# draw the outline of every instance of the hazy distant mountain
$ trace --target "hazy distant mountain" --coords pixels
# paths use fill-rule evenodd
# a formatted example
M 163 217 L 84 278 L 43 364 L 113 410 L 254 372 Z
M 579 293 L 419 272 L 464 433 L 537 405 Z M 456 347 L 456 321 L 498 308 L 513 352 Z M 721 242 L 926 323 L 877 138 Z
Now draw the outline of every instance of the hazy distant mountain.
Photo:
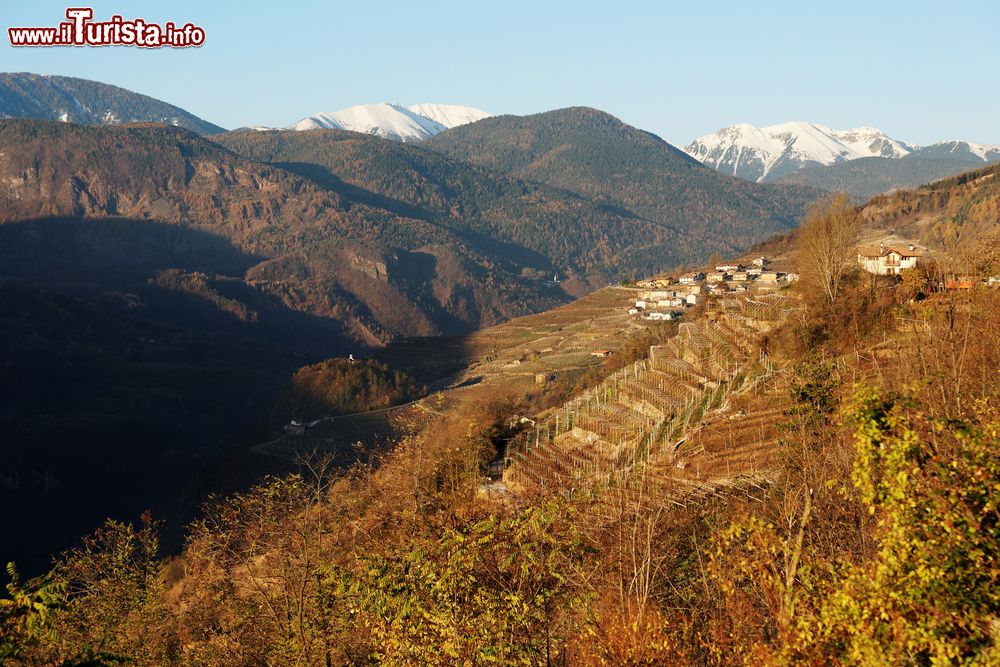
M 1000 161 L 1000 145 L 979 144 L 962 141 L 945 141 L 921 148 L 913 152 L 912 157 L 956 160 L 977 165 Z
M 486 112 L 472 107 L 430 103 L 415 105 L 408 107 L 386 103 L 358 105 L 337 111 L 317 114 L 303 119 L 291 125 L 286 129 L 301 130 L 326 129 L 339 129 L 375 135 L 384 138 L 407 142 L 424 140 L 445 130 L 491 116 Z
M 154 122 L 183 127 L 201 134 L 212 134 L 225 131 L 220 127 L 201 119 L 180 108 L 159 100 L 104 83 L 71 77 L 41 75 L 29 73 L 0 73 L 0 118 L 33 118 L 91 125 L 113 125 L 135 122 Z
M 824 166 L 807 168 L 777 178 L 774 182 L 804 185 L 835 191 L 844 191 L 859 199 L 866 199 L 878 194 L 903 189 L 913 189 L 927 183 L 959 174 L 982 165 L 983 161 L 945 157 L 926 157 L 922 149 L 901 159 L 870 157 Z
M 695 140 L 684 149 L 686 153 L 721 172 L 756 182 L 773 181 L 787 174 L 811 167 L 835 164 L 868 157 L 901 158 L 911 153 L 915 147 L 890 137 L 878 129 L 866 127 L 847 130 L 834 130 L 826 126 L 804 122 L 790 122 L 761 128 L 746 124 L 730 126 Z

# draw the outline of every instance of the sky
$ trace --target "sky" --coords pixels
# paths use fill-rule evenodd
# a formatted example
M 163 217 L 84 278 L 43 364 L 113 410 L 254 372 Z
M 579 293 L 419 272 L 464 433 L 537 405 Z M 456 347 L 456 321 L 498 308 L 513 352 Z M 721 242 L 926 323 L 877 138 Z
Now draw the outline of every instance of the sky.
M 201 48 L 148 50 L 131 47 L 11 48 L 6 27 L 55 25 L 65 17 L 66 4 L 46 0 L 0 0 L 0 71 L 67 75 L 102 81 L 161 99 L 229 129 L 250 125 L 284 126 L 314 113 L 374 102 L 467 104 L 495 113 L 525 114 L 578 105 L 597 107 L 680 146 L 725 126 L 745 122 L 760 126 L 799 119 L 839 128 L 876 126 L 895 138 L 923 145 L 950 138 L 1000 145 L 1000 0 L 909 1 L 673 2 L 470 0 L 459 2 L 366 0 L 309 2 L 235 2 L 212 0 L 162 2 L 102 1 L 92 5 L 97 21 L 115 14 L 155 22 L 193 23 L 206 29 L 206 42 Z

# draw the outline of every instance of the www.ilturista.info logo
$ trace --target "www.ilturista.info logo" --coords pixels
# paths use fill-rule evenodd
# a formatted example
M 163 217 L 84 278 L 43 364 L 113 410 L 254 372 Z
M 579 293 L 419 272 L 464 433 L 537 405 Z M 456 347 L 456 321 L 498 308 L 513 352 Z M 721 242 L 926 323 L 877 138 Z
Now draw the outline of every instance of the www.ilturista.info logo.
M 84 7 L 66 9 L 66 20 L 53 27 L 13 27 L 7 28 L 11 46 L 134 46 L 148 48 L 173 47 L 177 48 L 201 46 L 205 41 L 205 29 L 191 23 L 180 26 L 171 21 L 161 25 L 138 18 L 126 21 L 121 15 L 113 15 L 109 21 L 93 22 L 93 9 Z

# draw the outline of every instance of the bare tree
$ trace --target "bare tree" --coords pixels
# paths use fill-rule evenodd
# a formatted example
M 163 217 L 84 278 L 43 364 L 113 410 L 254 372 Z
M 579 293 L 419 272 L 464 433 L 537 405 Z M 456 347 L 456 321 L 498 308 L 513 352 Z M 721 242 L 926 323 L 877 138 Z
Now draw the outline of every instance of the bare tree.
M 804 281 L 821 292 L 829 303 L 835 301 L 840 289 L 842 278 L 849 261 L 854 254 L 859 232 L 860 220 L 856 210 L 850 203 L 845 192 L 831 195 L 812 204 L 800 229 L 797 264 Z

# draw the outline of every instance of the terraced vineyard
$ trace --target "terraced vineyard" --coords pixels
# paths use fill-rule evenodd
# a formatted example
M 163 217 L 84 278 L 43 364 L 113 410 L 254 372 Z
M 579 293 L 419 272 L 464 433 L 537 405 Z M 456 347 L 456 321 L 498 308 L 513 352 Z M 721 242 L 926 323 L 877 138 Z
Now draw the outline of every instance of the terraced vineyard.
M 757 335 L 784 316 L 790 304 L 780 297 L 760 301 L 742 300 L 736 309 L 711 312 L 699 321 L 681 323 L 676 336 L 651 349 L 649 357 L 616 372 L 595 388 L 565 404 L 548 417 L 537 421 L 509 442 L 505 458 L 503 481 L 516 494 L 529 495 L 613 484 L 641 488 L 676 503 L 686 503 L 715 494 L 736 491 L 742 493 L 766 483 L 778 439 L 777 424 L 785 404 L 779 369 L 760 349 Z
M 650 350 L 648 358 L 618 369 L 598 385 L 534 419 L 509 443 L 499 465 L 504 484 L 511 493 L 527 495 L 604 484 L 651 487 L 672 502 L 687 502 L 695 497 L 764 481 L 777 434 L 771 430 L 780 411 L 780 375 L 760 346 L 757 338 L 783 318 L 792 304 L 783 296 L 767 295 L 731 301 L 694 321 L 680 323 L 676 335 Z M 328 418 L 315 423 L 303 434 L 289 434 L 259 447 L 259 451 L 290 459 L 315 451 L 335 455 L 340 462 L 349 462 L 359 441 L 367 448 L 397 438 L 422 417 L 445 414 L 456 404 L 492 396 L 518 396 L 537 389 L 537 376 L 574 378 L 605 363 L 594 351 L 621 351 L 629 337 L 646 329 L 647 324 L 626 314 L 635 292 L 609 287 L 547 313 L 521 318 L 465 336 L 408 339 L 395 342 L 377 354 L 379 359 L 428 383 L 433 393 L 414 404 L 361 415 Z

